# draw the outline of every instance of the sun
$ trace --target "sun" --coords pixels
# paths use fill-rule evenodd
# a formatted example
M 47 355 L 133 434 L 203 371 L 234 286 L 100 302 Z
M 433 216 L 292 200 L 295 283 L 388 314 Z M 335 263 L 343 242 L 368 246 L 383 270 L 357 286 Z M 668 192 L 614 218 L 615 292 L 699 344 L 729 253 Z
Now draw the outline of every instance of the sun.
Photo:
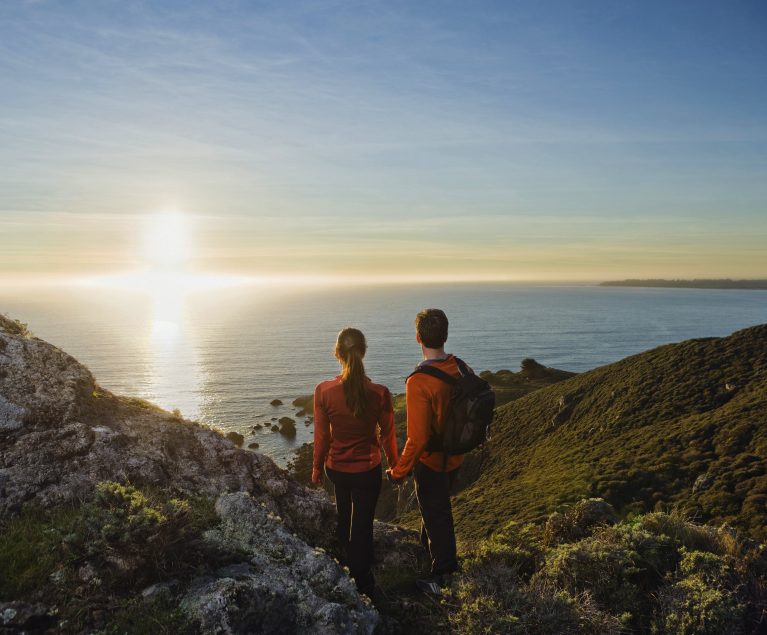
M 189 221 L 183 213 L 176 211 L 165 211 L 150 216 L 145 220 L 143 247 L 143 256 L 154 268 L 180 270 L 190 258 L 190 240 Z

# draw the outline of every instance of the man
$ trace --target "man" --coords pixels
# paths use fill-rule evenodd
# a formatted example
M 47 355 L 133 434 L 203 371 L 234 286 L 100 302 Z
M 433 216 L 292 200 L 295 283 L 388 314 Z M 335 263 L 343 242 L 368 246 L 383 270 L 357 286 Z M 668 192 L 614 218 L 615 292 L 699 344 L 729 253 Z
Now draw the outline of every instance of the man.
M 421 540 L 431 556 L 431 578 L 417 581 L 418 587 L 427 592 L 440 594 L 440 587 L 447 585 L 449 575 L 458 569 L 456 544 L 450 498 L 450 490 L 464 455 L 451 455 L 447 457 L 440 451 L 427 451 L 427 445 L 434 434 L 441 431 L 451 396 L 451 387 L 446 382 L 425 373 L 414 373 L 408 379 L 406 385 L 407 423 L 407 440 L 396 468 L 387 471 L 388 478 L 395 483 L 401 483 L 413 471 L 416 493 L 422 519 Z M 444 347 L 448 334 L 448 320 L 444 312 L 438 309 L 424 309 L 415 317 L 416 340 L 421 346 L 424 360 L 419 366 L 431 366 L 457 378 L 460 373 L 455 357 L 445 352 Z

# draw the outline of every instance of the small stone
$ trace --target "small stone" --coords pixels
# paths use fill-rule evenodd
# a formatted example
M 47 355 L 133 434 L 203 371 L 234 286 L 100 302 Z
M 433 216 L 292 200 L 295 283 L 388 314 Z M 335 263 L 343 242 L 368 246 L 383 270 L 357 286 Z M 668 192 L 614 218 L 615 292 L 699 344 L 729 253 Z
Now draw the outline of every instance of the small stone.
M 285 417 L 280 420 L 281 424 L 279 431 L 283 436 L 287 437 L 292 438 L 296 436 L 296 429 L 294 420 Z
M 169 585 L 165 583 L 157 583 L 147 587 L 141 591 L 141 594 L 144 599 L 153 600 L 165 596 L 171 595 L 171 589 Z
M 248 444 L 248 448 L 251 449 L 257 449 L 260 447 L 259 443 L 255 442 L 253 442 Z
M 244 442 L 244 436 L 236 431 L 230 431 L 224 436 L 238 447 L 242 446 Z
M 283 405 L 283 402 L 279 399 L 273 399 L 269 404 L 275 407 Z

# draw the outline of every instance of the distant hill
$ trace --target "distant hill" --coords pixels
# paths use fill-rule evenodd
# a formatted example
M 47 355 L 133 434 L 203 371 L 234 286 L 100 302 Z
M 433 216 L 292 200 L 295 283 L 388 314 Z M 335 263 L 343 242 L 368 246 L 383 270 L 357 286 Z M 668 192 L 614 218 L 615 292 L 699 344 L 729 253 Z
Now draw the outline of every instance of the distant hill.
M 767 280 L 761 280 L 747 279 L 743 280 L 719 279 L 672 280 L 660 279 L 626 279 L 628 280 L 602 282 L 599 286 L 634 287 L 656 287 L 679 288 L 722 289 L 767 290 Z
M 540 521 L 561 505 L 575 502 L 584 497 L 604 497 L 621 515 L 674 507 L 687 511 L 699 520 L 730 524 L 763 541 L 767 538 L 767 324 L 739 331 L 729 337 L 701 339 L 663 346 L 540 389 L 498 409 L 493 438 L 485 454 L 479 478 L 455 498 L 454 511 L 460 538 L 469 542 L 485 536 L 511 518 L 520 521 Z

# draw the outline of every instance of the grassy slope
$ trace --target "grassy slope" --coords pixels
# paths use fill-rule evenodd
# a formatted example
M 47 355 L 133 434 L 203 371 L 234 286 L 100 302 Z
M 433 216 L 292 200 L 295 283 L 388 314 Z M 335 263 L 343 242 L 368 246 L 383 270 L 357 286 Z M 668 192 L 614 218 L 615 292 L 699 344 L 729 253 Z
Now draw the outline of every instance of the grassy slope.
M 488 535 L 511 518 L 523 521 L 539 520 L 558 507 L 591 495 L 605 498 L 622 513 L 674 506 L 689 510 L 703 521 L 727 522 L 764 541 L 767 535 L 767 324 L 738 332 L 729 337 L 693 340 L 657 348 L 537 391 L 498 409 L 494 436 L 479 479 L 455 498 L 454 509 L 460 539 L 470 542 Z M 699 488 L 692 490 L 700 476 Z

